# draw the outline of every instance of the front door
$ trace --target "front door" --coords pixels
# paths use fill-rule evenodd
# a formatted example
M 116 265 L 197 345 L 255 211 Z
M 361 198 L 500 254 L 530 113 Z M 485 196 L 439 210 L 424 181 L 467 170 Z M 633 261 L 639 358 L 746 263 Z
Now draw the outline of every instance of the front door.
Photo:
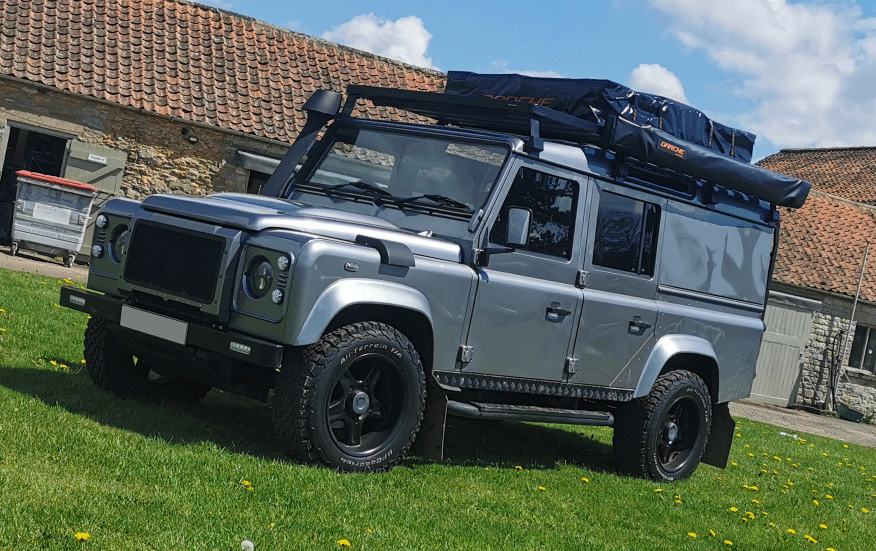
M 490 232 L 491 247 L 506 243 L 506 215 L 511 207 L 528 208 L 532 214 L 528 244 L 512 252 L 491 255 L 487 266 L 478 269 L 478 285 L 467 344 L 473 349 L 471 361 L 463 366 L 463 372 L 509 377 L 554 381 L 561 380 L 580 312 L 582 292 L 576 285 L 580 253 L 576 245 L 582 231 L 586 195 L 585 179 L 578 175 L 527 163 L 517 166 L 511 186 Z

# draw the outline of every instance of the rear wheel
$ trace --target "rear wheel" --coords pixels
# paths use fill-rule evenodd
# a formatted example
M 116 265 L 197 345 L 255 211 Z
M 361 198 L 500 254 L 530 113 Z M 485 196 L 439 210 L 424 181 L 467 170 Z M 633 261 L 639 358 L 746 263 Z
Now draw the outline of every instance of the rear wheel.
M 164 399 L 182 401 L 197 401 L 205 396 L 211 387 L 177 376 L 166 376 L 158 374 L 145 362 L 138 360 L 123 346 L 114 332 L 110 330 L 108 320 L 98 317 L 91 317 L 85 332 L 85 359 L 89 375 L 97 387 L 121 397 L 134 397 L 150 399 Z
M 402 460 L 416 437 L 422 420 L 425 403 L 425 377 L 419 355 L 407 338 L 395 329 L 385 324 L 367 322 L 349 325 L 326 335 L 284 365 L 276 383 L 273 407 L 274 428 L 285 448 L 300 460 L 322 463 L 343 471 L 386 471 Z
M 696 469 L 705 449 L 710 429 L 712 414 L 710 397 L 707 386 L 699 376 L 686 370 L 676 370 L 660 376 L 649 395 L 624 404 L 617 410 L 613 441 L 615 459 L 623 469 L 634 475 L 648 477 L 654 480 L 673 481 L 690 477 Z

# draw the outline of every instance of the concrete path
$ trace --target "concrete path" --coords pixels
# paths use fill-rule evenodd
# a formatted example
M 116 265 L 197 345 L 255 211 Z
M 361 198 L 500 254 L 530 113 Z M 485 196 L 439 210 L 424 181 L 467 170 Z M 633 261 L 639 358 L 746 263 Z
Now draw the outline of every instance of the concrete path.
M 790 433 L 802 432 L 830 438 L 852 444 L 876 448 L 876 425 L 861 423 L 853 423 L 839 418 L 811 413 L 802 410 L 785 408 L 757 403 L 749 399 L 730 403 L 730 412 L 733 417 L 740 417 L 781 427 Z
M 795 409 L 788 409 L 756 403 L 750 400 L 743 400 L 729 404 L 731 415 L 766 423 L 781 427 L 792 433 L 798 431 L 831 438 L 850 443 L 876 448 L 876 426 L 859 423 L 853 423 L 826 415 L 818 415 Z M 0 268 L 33 273 L 60 279 L 67 278 L 77 282 L 87 282 L 88 266 L 78 263 L 69 269 L 59 260 L 28 251 L 20 251 L 17 256 L 11 256 L 8 247 L 0 247 Z

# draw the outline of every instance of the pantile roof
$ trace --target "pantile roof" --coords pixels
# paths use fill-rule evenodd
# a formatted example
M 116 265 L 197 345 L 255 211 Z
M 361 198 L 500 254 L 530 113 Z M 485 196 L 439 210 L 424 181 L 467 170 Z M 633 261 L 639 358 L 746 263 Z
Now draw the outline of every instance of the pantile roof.
M 859 298 L 876 304 L 876 207 L 869 205 L 876 205 L 876 147 L 855 147 L 850 148 L 800 149 L 783 150 L 762 160 L 757 164 L 771 170 L 810 181 L 813 187 L 805 205 L 799 209 L 782 209 L 781 238 L 773 279 L 779 282 L 854 297 L 865 250 L 868 242 L 872 243 Z
M 0 74 L 154 113 L 291 143 L 306 119 L 300 108 L 312 91 L 323 87 L 342 92 L 349 83 L 432 91 L 444 89 L 445 74 L 401 63 L 276 27 L 223 10 L 176 0 L 0 0 Z
M 876 204 L 876 147 L 855 147 L 850 148 L 800 149 L 783 150 L 762 160 L 758 164 L 771 170 L 810 181 L 815 189 L 861 203 Z
M 868 240 L 871 244 L 867 267 L 861 288 L 861 299 L 876 304 L 876 208 L 837 197 L 813 189 L 804 205 L 799 209 L 782 209 L 781 234 L 778 254 L 773 279 L 778 282 L 854 297 Z

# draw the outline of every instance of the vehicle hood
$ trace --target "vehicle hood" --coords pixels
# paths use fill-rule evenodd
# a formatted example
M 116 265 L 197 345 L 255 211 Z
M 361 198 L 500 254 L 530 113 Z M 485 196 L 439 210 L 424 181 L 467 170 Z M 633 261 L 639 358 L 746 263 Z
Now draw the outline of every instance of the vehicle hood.
M 288 230 L 354 242 L 357 236 L 363 236 L 402 243 L 409 247 L 414 254 L 460 263 L 463 254 L 459 245 L 442 239 L 423 236 L 400 228 L 392 223 L 377 217 L 329 208 L 312 206 L 284 199 L 247 194 L 221 193 L 204 197 L 195 197 L 161 194 L 148 197 L 142 203 L 142 208 L 148 211 L 182 217 L 251 232 L 260 232 L 268 230 Z

